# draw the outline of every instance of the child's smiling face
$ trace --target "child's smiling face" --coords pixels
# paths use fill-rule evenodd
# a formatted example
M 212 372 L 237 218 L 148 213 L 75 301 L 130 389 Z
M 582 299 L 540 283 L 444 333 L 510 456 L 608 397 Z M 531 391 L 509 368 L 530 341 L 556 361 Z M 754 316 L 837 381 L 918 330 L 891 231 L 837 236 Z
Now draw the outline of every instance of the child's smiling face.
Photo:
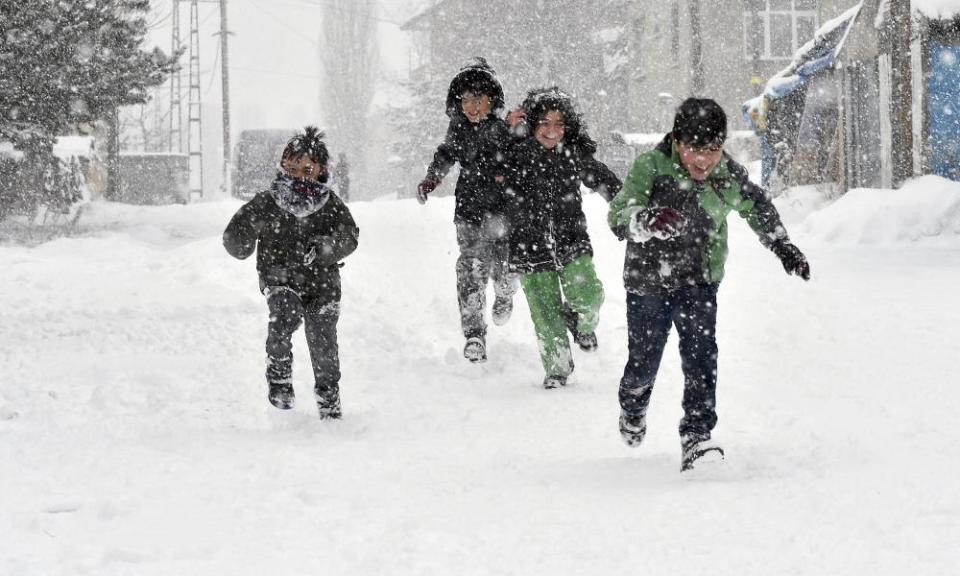
M 557 110 L 549 110 L 539 122 L 535 128 L 534 135 L 538 142 L 545 148 L 552 150 L 563 140 L 565 133 L 565 125 L 563 116 L 561 112 Z
M 306 155 L 300 155 L 300 156 L 283 159 L 281 162 L 281 167 L 285 173 L 293 177 L 314 180 L 319 179 L 322 175 L 326 173 L 326 166 L 316 162 Z
M 493 102 L 489 95 L 481 94 L 477 94 L 466 90 L 461 96 L 461 106 L 464 113 L 471 123 L 478 123 L 489 115 L 491 111 Z
M 722 158 L 723 148 L 722 144 L 717 144 L 701 147 L 696 147 L 690 144 L 686 144 L 678 142 L 677 149 L 683 166 L 688 172 L 693 180 L 698 181 L 704 181 L 713 171 L 719 163 Z

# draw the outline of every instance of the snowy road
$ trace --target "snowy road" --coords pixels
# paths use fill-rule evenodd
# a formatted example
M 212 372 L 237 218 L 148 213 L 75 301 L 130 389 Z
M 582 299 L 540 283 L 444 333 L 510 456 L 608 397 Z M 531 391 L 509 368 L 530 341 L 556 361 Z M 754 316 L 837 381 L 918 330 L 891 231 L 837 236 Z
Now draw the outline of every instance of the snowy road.
M 617 435 L 617 386 L 626 351 L 624 292 L 619 280 L 623 249 L 604 227 L 604 204 L 596 196 L 586 199 L 598 270 L 607 290 L 596 356 L 576 355 L 577 368 L 569 388 L 544 392 L 532 328 L 522 296 L 510 324 L 489 329 L 490 361 L 478 367 L 462 360 L 452 267 L 456 256 L 451 199 L 352 204 L 361 232 L 360 248 L 344 269 L 344 303 L 340 327 L 344 421 L 320 423 L 313 414 L 305 342 L 296 335 L 294 372 L 301 404 L 290 414 L 269 407 L 262 380 L 266 311 L 252 261 L 233 261 L 220 246 L 220 232 L 239 203 L 230 201 L 152 208 L 95 204 L 85 217 L 83 234 L 33 247 L 0 245 L 0 574 L 235 574 L 524 574 L 946 574 L 955 571 L 960 528 L 957 360 L 960 356 L 960 218 L 940 218 L 960 211 L 960 187 L 925 178 L 914 186 L 939 187 L 934 195 L 888 207 L 853 194 L 803 220 L 803 207 L 782 205 L 793 237 L 810 258 L 814 277 L 808 284 L 787 275 L 742 222 L 733 223 L 728 276 L 720 292 L 719 428 L 729 459 L 711 479 L 685 480 L 679 474 L 680 371 L 675 339 L 671 339 L 653 398 L 647 443 L 628 450 Z M 891 191 L 875 191 L 878 198 L 899 198 Z

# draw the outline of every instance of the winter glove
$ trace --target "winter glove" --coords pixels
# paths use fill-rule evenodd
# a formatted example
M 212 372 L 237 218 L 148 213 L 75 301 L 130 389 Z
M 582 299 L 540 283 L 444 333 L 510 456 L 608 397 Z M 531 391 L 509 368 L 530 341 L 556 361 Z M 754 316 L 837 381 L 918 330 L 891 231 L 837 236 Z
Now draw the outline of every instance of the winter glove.
M 664 240 L 678 236 L 683 230 L 686 220 L 680 212 L 669 207 L 651 208 L 637 212 L 629 227 L 631 236 L 635 241 L 642 242 L 652 238 Z
M 515 128 L 522 122 L 526 119 L 526 111 L 523 107 L 518 107 L 512 111 L 508 114 L 506 120 L 508 125 L 511 129 Z
M 307 253 L 305 253 L 303 259 L 303 263 L 305 266 L 309 266 L 316 260 L 317 254 L 317 246 L 312 244 Z
M 805 280 L 809 280 L 810 276 L 810 266 L 802 252 L 793 244 L 786 240 L 777 240 L 771 245 L 771 249 L 780 260 L 785 270 L 788 274 L 797 275 Z
M 438 179 L 431 177 L 427 177 L 418 185 L 417 194 L 418 201 L 422 204 L 426 202 L 429 194 L 433 192 L 440 182 Z

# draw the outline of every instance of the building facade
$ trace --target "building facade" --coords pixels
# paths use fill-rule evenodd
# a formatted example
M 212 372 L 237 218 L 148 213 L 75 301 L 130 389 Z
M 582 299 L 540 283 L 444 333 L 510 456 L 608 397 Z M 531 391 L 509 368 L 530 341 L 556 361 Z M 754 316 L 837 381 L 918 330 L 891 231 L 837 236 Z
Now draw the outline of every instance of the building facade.
M 842 13 L 850 3 L 836 0 L 668 0 L 659 2 L 634 2 L 631 16 L 635 30 L 630 51 L 636 60 L 637 72 L 629 88 L 630 118 L 634 122 L 633 131 L 658 132 L 669 128 L 673 111 L 684 98 L 694 95 L 715 98 L 727 112 L 733 129 L 748 128 L 739 113 L 742 103 L 760 93 L 768 79 L 789 64 L 794 53 L 813 38 L 815 31 L 824 23 Z

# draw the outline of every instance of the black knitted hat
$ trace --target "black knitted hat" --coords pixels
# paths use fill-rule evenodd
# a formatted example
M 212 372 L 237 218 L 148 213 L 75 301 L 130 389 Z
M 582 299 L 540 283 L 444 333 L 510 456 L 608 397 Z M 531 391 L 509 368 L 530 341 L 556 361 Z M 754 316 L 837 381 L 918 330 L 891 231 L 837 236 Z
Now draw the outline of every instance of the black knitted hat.
M 717 102 L 711 99 L 691 98 L 682 102 L 676 113 L 672 133 L 675 141 L 698 148 L 722 146 L 727 136 L 727 121 L 726 114 Z

